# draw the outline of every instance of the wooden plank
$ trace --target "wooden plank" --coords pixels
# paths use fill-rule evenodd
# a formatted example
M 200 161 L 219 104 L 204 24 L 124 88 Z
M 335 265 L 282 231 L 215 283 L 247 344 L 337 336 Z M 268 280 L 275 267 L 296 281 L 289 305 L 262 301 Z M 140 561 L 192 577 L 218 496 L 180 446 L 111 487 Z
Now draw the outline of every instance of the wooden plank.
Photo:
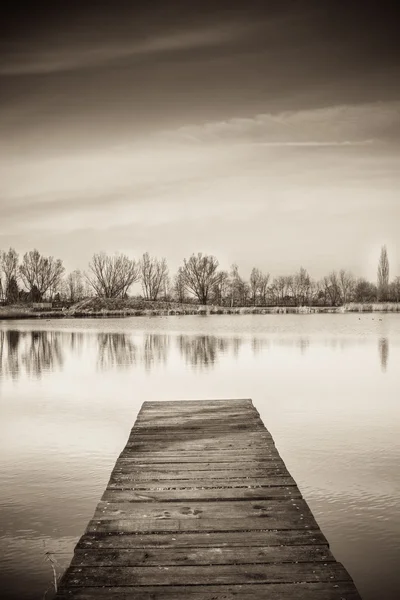
M 287 583 L 300 581 L 305 582 L 314 582 L 349 581 L 350 577 L 342 565 L 336 562 L 321 563 L 317 562 L 302 563 L 254 564 L 180 566 L 152 567 L 70 567 L 66 574 L 63 586 L 90 586 L 147 585 L 150 581 L 153 585 L 207 585 L 211 582 L 215 584 Z
M 227 426 L 236 422 L 255 423 L 262 424 L 262 420 L 258 413 L 254 413 L 249 414 L 248 410 L 233 411 L 225 409 L 213 412 L 197 411 L 182 411 L 178 413 L 155 413 L 154 415 L 144 414 L 138 415 L 135 427 L 139 424 L 144 424 L 148 423 L 152 426 L 162 426 L 170 424 L 174 426 L 177 424 L 185 426 L 186 424 L 201 423 L 205 426 L 224 421 Z
M 195 419 L 199 419 L 205 423 L 210 422 L 214 419 L 219 420 L 224 419 L 229 422 L 232 419 L 238 418 L 250 420 L 258 420 L 262 423 L 262 420 L 258 412 L 250 412 L 248 408 L 235 408 L 231 407 L 227 408 L 219 407 L 221 408 L 213 410 L 209 409 L 181 409 L 178 411 L 147 411 L 138 414 L 136 423 L 150 421 L 156 423 L 162 423 L 169 420 L 185 420 L 191 417 Z
M 128 439 L 128 448 L 130 444 L 157 442 L 161 444 L 167 441 L 173 443 L 178 442 L 185 442 L 183 449 L 188 449 L 192 446 L 209 444 L 213 443 L 216 449 L 222 449 L 233 444 L 258 444 L 259 447 L 265 449 L 267 444 L 273 446 L 273 440 L 264 430 L 260 429 L 257 431 L 234 431 L 226 429 L 214 432 L 209 430 L 202 429 L 191 433 L 186 430 L 167 431 L 164 433 L 161 431 L 153 431 L 151 434 L 141 430 L 136 430 L 131 433 Z M 176 437 L 170 437 L 173 433 Z
M 171 548 L 206 547 L 215 546 L 222 547 L 245 546 L 249 547 L 266 546 L 279 546 L 288 545 L 292 547 L 299 545 L 328 545 L 327 540 L 320 530 L 303 529 L 299 530 L 240 531 L 226 532 L 200 532 L 190 533 L 182 532 L 178 534 L 166 532 L 159 532 L 155 534 L 148 533 L 144 534 L 139 533 L 129 534 L 106 534 L 92 533 L 84 534 L 77 545 L 77 549 L 88 549 L 92 548 L 109 549 L 158 548 Z
M 176 501 L 185 502 L 189 500 L 201 500 L 205 501 L 214 500 L 244 500 L 249 499 L 258 500 L 290 498 L 302 498 L 301 494 L 296 486 L 279 486 L 274 487 L 254 488 L 217 488 L 199 489 L 195 488 L 181 489 L 177 490 L 173 489 L 145 491 L 107 489 L 100 500 L 111 502 L 129 502 L 133 503 L 146 501 L 151 502 Z
M 179 434 L 189 432 L 200 432 L 204 433 L 217 431 L 225 433 L 232 432 L 232 433 L 244 431 L 256 432 L 260 431 L 264 432 L 263 426 L 260 420 L 239 419 L 231 420 L 228 425 L 225 419 L 215 419 L 211 420 L 197 419 L 191 419 L 189 418 L 184 421 L 174 420 L 168 423 L 142 422 L 137 424 L 136 435 L 142 435 L 146 433 L 165 433 L 178 432 Z
M 177 439 L 188 440 L 206 439 L 210 438 L 215 440 L 216 436 L 223 439 L 231 436 L 235 441 L 237 435 L 241 436 L 244 441 L 247 436 L 253 437 L 257 436 L 257 440 L 270 439 L 261 425 L 251 425 L 243 423 L 241 424 L 234 424 L 227 426 L 220 424 L 205 427 L 200 424 L 181 428 L 179 426 L 173 427 L 149 427 L 137 428 L 131 435 L 130 441 L 137 441 L 141 439 L 144 441 L 160 438 L 162 440 L 175 435 Z
M 230 399 L 209 399 L 193 400 L 189 399 L 179 400 L 149 401 L 143 402 L 141 410 L 142 412 L 150 410 L 148 409 L 165 410 L 169 408 L 175 408 L 180 410 L 180 407 L 206 407 L 214 409 L 219 409 L 220 406 L 226 406 L 230 407 L 235 406 L 243 406 L 255 410 L 253 406 L 251 398 L 242 398 Z
M 215 428 L 222 425 L 228 432 L 231 427 L 235 429 L 237 425 L 247 425 L 250 427 L 254 427 L 256 431 L 262 429 L 266 431 L 261 419 L 258 415 L 247 415 L 244 411 L 242 414 L 238 413 L 229 413 L 225 412 L 217 415 L 197 414 L 188 413 L 185 415 L 166 415 L 162 417 L 152 418 L 139 417 L 135 424 L 135 428 L 175 428 L 182 427 L 182 429 L 190 429 L 194 426 L 202 426 L 205 430 L 208 428 Z
M 141 440 L 137 442 L 129 442 L 125 449 L 127 453 L 132 451 L 136 452 L 139 457 L 141 453 L 149 453 L 152 447 L 154 448 L 154 456 L 162 454 L 164 450 L 166 453 L 189 452 L 197 454 L 201 452 L 223 452 L 224 454 L 230 451 L 242 455 L 246 452 L 251 452 L 266 451 L 265 444 L 255 441 L 238 440 L 237 442 L 231 440 L 221 441 L 221 445 L 215 440 L 210 440 L 204 441 L 198 440 L 193 442 L 181 440 L 157 440 L 151 441 Z
M 138 419 L 135 425 L 136 429 L 157 429 L 164 428 L 169 429 L 180 428 L 185 429 L 200 428 L 216 428 L 220 426 L 229 429 L 235 429 L 243 425 L 247 425 L 255 430 L 262 429 L 266 430 L 261 420 L 257 415 L 229 416 L 219 415 L 207 416 L 193 416 L 188 414 L 186 417 L 171 416 L 160 419 Z
M 225 431 L 225 435 L 221 434 L 216 437 L 213 435 L 202 436 L 198 435 L 194 437 L 176 434 L 175 438 L 166 436 L 146 436 L 132 435 L 127 444 L 127 449 L 133 445 L 145 447 L 147 444 L 149 451 L 154 444 L 154 451 L 157 451 L 157 445 L 162 446 L 161 450 L 164 450 L 166 445 L 170 445 L 173 448 L 178 445 L 180 449 L 173 451 L 191 451 L 200 449 L 217 451 L 236 450 L 239 448 L 254 448 L 254 451 L 263 450 L 274 447 L 272 440 L 264 436 L 253 437 L 250 431 L 248 435 L 238 434 L 236 436 L 228 435 Z
M 308 506 L 281 458 L 272 438 L 249 399 L 181 402 L 144 403 L 124 449 L 116 463 L 106 490 L 84 534 L 77 545 L 72 563 L 62 578 L 57 600 L 101 600 L 107 598 L 151 600 L 265 600 L 360 600 L 349 574 L 335 559 Z
M 241 433 L 246 432 L 266 438 L 270 438 L 261 422 L 226 422 L 226 420 L 218 421 L 207 421 L 207 423 L 201 422 L 188 423 L 183 426 L 178 424 L 174 426 L 160 425 L 161 426 L 148 425 L 140 427 L 136 427 L 132 434 L 135 437 L 154 434 L 159 435 L 163 434 L 167 435 L 175 432 L 182 436 L 192 433 L 200 433 L 203 438 L 209 432 L 216 432 L 225 435 L 230 435 L 234 436 Z
M 252 465 L 248 465 L 249 461 L 245 462 L 239 461 L 224 461 L 222 457 L 220 461 L 200 462 L 189 462 L 176 460 L 172 462 L 142 462 L 136 458 L 132 459 L 125 455 L 119 459 L 118 464 L 115 469 L 116 472 L 122 471 L 139 470 L 145 470 L 147 472 L 164 470 L 168 472 L 169 469 L 181 471 L 198 471 L 225 470 L 245 470 L 249 468 L 262 469 L 280 468 L 283 462 L 276 457 L 272 457 L 268 459 L 250 461 Z
M 219 436 L 220 441 L 218 443 L 218 436 L 205 438 L 185 436 L 180 436 L 171 434 L 171 436 L 159 437 L 155 436 L 147 437 L 133 437 L 128 441 L 127 449 L 132 448 L 138 451 L 143 450 L 148 451 L 154 445 L 154 451 L 168 449 L 172 452 L 183 451 L 218 451 L 222 452 L 229 450 L 241 451 L 246 449 L 256 451 L 266 449 L 265 441 L 245 436 L 241 438 L 235 438 Z
M 186 548 L 126 549 L 122 550 L 110 549 L 96 550 L 80 549 L 76 550 L 71 565 L 75 567 L 100 566 L 118 567 L 125 566 L 157 566 L 198 565 L 259 564 L 287 562 L 331 562 L 335 560 L 332 554 L 327 546 L 308 545 L 294 547 L 290 546 L 226 547 L 212 546 L 214 547 Z
M 175 469 L 167 471 L 152 469 L 144 469 L 132 468 L 131 470 L 122 468 L 116 468 L 112 473 L 111 482 L 126 481 L 134 481 L 138 482 L 152 480 L 165 480 L 169 481 L 184 480 L 188 480 L 197 481 L 201 479 L 206 480 L 219 480 L 242 479 L 245 484 L 246 479 L 253 479 L 282 476 L 286 477 L 290 476 L 288 472 L 282 465 L 282 467 L 258 469 L 248 469 L 236 470 L 232 469 L 207 471 L 195 470 L 184 472 Z
M 108 489 L 134 489 L 138 490 L 171 489 L 221 489 L 236 488 L 240 489 L 261 488 L 267 488 L 277 486 L 295 486 L 296 484 L 293 478 L 289 476 L 274 476 L 270 475 L 267 477 L 249 478 L 209 479 L 179 479 L 171 480 L 167 479 L 161 480 L 162 479 L 143 480 L 139 481 L 134 478 L 130 478 L 128 474 L 121 475 L 116 479 L 111 479 L 108 485 Z
M 182 401 L 162 402 L 156 401 L 153 406 L 149 401 L 144 402 L 137 416 L 144 415 L 170 413 L 183 414 L 186 412 L 198 412 L 219 413 L 224 410 L 231 411 L 245 411 L 249 414 L 258 414 L 258 412 L 252 403 L 247 400 L 241 401 L 222 400 L 218 401 L 211 400 L 202 402 L 192 401 Z
M 255 412 L 250 412 L 246 409 L 235 410 L 235 409 L 230 408 L 224 410 L 220 409 L 206 412 L 190 409 L 185 411 L 181 410 L 174 413 L 169 412 L 163 413 L 154 410 L 152 414 L 150 411 L 140 413 L 136 419 L 135 426 L 144 422 L 151 422 L 157 425 L 170 421 L 182 423 L 183 422 L 195 420 L 201 420 L 201 422 L 212 422 L 214 419 L 218 421 L 229 418 L 229 422 L 239 419 L 242 421 L 255 421 L 262 422 L 259 414 Z
M 248 410 L 232 411 L 234 410 L 220 410 L 213 413 L 209 412 L 189 410 L 185 412 L 181 411 L 178 413 L 160 413 L 155 411 L 153 415 L 146 413 L 138 415 L 135 426 L 147 423 L 156 425 L 173 424 L 182 424 L 196 422 L 201 422 L 206 424 L 216 422 L 224 421 L 234 422 L 238 421 L 243 422 L 255 422 L 262 423 L 261 417 L 257 414 L 249 414 Z
M 223 424 L 211 425 L 207 426 L 200 424 L 193 424 L 193 426 L 178 427 L 180 426 L 172 427 L 156 428 L 152 427 L 142 428 L 135 428 L 131 431 L 130 438 L 137 438 L 156 435 L 161 436 L 166 436 L 174 433 L 180 437 L 184 438 L 192 434 L 193 439 L 199 438 L 204 440 L 209 436 L 211 440 L 215 440 L 214 432 L 218 433 L 222 441 L 230 437 L 234 441 L 241 439 L 258 439 L 259 441 L 272 440 L 271 436 L 265 429 L 262 424 L 253 426 L 246 426 L 246 424 L 231 424 L 224 422 Z
M 164 452 L 159 452 L 143 451 L 139 453 L 130 449 L 126 449 L 121 455 L 118 461 L 131 461 L 143 464 L 154 463 L 152 464 L 195 463 L 213 463 L 211 462 L 237 463 L 238 459 L 238 451 L 226 450 L 218 452 L 214 451 L 202 452 L 200 456 L 198 451 Z M 274 449 L 264 450 L 241 453 L 240 458 L 240 463 L 257 462 L 263 462 L 280 458 L 278 451 Z
M 276 473 L 288 475 L 288 471 L 281 461 L 276 460 L 267 462 L 253 464 L 250 466 L 246 463 L 237 462 L 236 465 L 220 463 L 214 464 L 206 464 L 196 463 L 187 465 L 183 464 L 141 464 L 120 459 L 114 469 L 112 473 L 128 473 L 140 477 L 147 474 L 153 478 L 159 474 L 166 474 L 172 476 L 186 474 L 192 477 L 201 477 L 217 475 L 217 473 L 226 474 L 235 477 L 234 472 L 240 473 L 247 472 L 249 477 L 265 476 L 269 474 L 276 474 Z
M 220 416 L 211 418 L 209 417 L 188 415 L 186 418 L 171 417 L 162 419 L 139 419 L 136 423 L 136 428 L 140 431 L 147 429 L 157 430 L 167 428 L 173 428 L 192 429 L 195 427 L 201 427 L 205 430 L 221 427 L 225 430 L 227 425 L 228 429 L 243 425 L 249 428 L 256 429 L 262 429 L 262 420 L 258 417 L 254 417 L 248 418 L 246 415 L 242 416 L 238 415 Z M 229 423 L 226 422 L 229 417 Z
M 317 529 L 318 525 L 311 514 L 302 516 L 298 513 L 290 514 L 275 515 L 268 518 L 256 517 L 252 518 L 190 519 L 185 518 L 179 519 L 162 518 L 154 519 L 149 518 L 137 519 L 130 518 L 94 519 L 89 523 L 86 531 L 104 533 L 112 532 L 131 533 L 143 532 L 184 531 L 188 532 L 205 531 L 245 531 L 256 530 L 260 531 L 272 529 L 276 530 L 283 529 L 287 530 L 306 529 Z
M 165 503 L 161 502 L 154 503 L 144 502 L 137 503 L 100 501 L 94 515 L 95 519 L 127 518 L 136 519 L 204 519 L 249 518 L 258 517 L 264 519 L 270 519 L 282 514 L 286 515 L 311 516 L 311 512 L 304 500 L 300 499 L 285 499 L 281 500 L 268 500 L 216 501 L 198 502 L 194 501 Z
M 160 413 L 152 415 L 146 414 L 138 415 L 135 426 L 150 424 L 150 426 L 174 426 L 179 425 L 186 426 L 187 424 L 200 423 L 206 426 L 221 422 L 225 422 L 228 426 L 234 423 L 249 423 L 262 424 L 262 420 L 258 414 L 250 414 L 245 410 L 237 411 L 220 410 L 220 411 L 211 413 L 202 411 L 191 411 L 176 413 L 171 412 L 160 414 Z
M 75 587 L 59 592 L 58 599 L 63 600 L 200 600 L 348 600 L 361 600 L 361 599 L 352 582 L 340 582 L 340 586 L 334 581 L 328 582 L 308 583 L 300 582 L 292 583 L 239 585 L 175 586 L 137 586 L 115 587 Z

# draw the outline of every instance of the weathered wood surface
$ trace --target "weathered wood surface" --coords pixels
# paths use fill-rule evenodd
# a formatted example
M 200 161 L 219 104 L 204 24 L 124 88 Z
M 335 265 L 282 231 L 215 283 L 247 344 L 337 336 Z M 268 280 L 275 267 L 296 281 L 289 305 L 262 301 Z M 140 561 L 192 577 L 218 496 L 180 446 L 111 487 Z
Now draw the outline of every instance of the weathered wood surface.
M 265 428 L 251 400 L 210 400 L 203 401 L 145 402 L 111 476 L 110 481 L 83 536 L 77 544 L 72 562 L 62 579 L 57 597 L 61 600 L 103 600 L 107 598 L 127 600 L 295 600 L 361 600 L 348 572 L 334 557 L 310 510 L 280 457 L 272 438 Z

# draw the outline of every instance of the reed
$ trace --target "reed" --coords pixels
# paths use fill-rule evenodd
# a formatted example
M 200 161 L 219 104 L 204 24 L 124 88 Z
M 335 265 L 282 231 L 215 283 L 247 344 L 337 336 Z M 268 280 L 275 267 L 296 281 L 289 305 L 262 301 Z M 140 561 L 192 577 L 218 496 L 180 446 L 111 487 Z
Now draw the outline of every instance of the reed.
M 400 312 L 400 303 L 390 302 L 384 303 L 349 303 L 343 306 L 344 312 Z

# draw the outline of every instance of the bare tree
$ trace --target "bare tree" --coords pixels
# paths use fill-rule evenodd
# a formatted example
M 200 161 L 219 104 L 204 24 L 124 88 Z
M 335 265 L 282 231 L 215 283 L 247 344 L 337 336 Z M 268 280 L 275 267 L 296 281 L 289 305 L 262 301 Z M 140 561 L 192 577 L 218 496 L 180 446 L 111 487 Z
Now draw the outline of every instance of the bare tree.
M 256 268 L 253 268 L 250 275 L 250 281 L 249 279 L 251 294 L 251 298 L 254 306 L 256 306 L 257 302 L 257 297 L 259 293 L 261 280 L 262 278 L 262 274 L 260 270 Z
M 278 288 L 277 284 L 276 277 L 274 277 L 268 291 L 269 291 L 269 295 L 270 301 L 273 304 L 279 304 L 278 292 Z
M 261 273 L 261 277 L 259 282 L 259 286 L 260 300 L 261 304 L 265 306 L 267 302 L 267 293 L 269 280 L 270 276 L 269 273 L 265 274 Z
M 293 303 L 297 305 L 300 301 L 299 298 L 300 294 L 299 283 L 299 279 L 298 274 L 294 275 L 291 275 L 287 276 L 286 280 L 287 284 L 287 294 L 291 299 Z
M 231 303 L 232 307 L 235 304 L 241 306 L 246 306 L 250 293 L 250 287 L 248 283 L 240 276 L 237 264 L 233 264 L 231 268 Z
M 139 280 L 139 268 L 136 261 L 123 254 L 117 254 L 110 256 L 103 253 L 94 254 L 92 260 L 89 264 L 89 273 L 85 275 L 88 282 L 95 291 L 98 296 L 108 298 L 125 297 L 131 285 Z
M 400 276 L 396 276 L 390 286 L 391 298 L 393 301 L 398 302 L 400 301 Z
M 229 274 L 227 271 L 220 271 L 218 280 L 217 280 L 213 290 L 213 302 L 218 305 L 221 306 L 225 304 L 227 296 L 228 296 L 231 286 Z
M 179 267 L 178 271 L 174 278 L 173 283 L 173 289 L 176 300 L 180 303 L 185 303 L 186 299 L 186 293 L 185 280 L 183 271 L 183 267 Z
M 42 298 L 50 289 L 54 289 L 60 283 L 64 270 L 62 261 L 51 256 L 46 257 L 42 255 L 35 249 L 24 254 L 22 262 L 19 268 L 19 274 L 24 285 L 32 297 Z
M 238 289 L 240 286 L 242 281 L 239 272 L 237 264 L 232 264 L 230 274 L 230 306 L 234 306 L 236 302 L 239 302 L 238 297 Z
M 376 285 L 360 277 L 356 282 L 354 290 L 354 300 L 357 302 L 376 302 L 377 298 L 377 289 Z
M 184 264 L 182 269 L 184 284 L 187 290 L 194 294 L 197 298 L 200 304 L 207 304 L 211 293 L 220 277 L 217 269 L 219 264 L 217 260 L 214 256 L 206 255 L 199 253 L 197 255 L 193 254 L 188 260 L 184 258 Z
M 84 275 L 83 280 L 82 285 L 83 283 L 83 298 L 90 298 L 95 296 L 96 292 L 92 285 L 89 282 L 85 274 Z
M 67 295 L 69 302 L 76 302 L 80 300 L 84 297 L 84 285 L 83 278 L 82 274 L 80 270 L 75 270 L 69 274 L 66 280 Z
M 288 294 L 291 289 L 293 284 L 291 276 L 278 276 L 273 279 L 272 285 L 270 289 L 271 295 L 274 303 L 279 305 L 283 305 L 287 303 Z
M 18 302 L 19 298 L 19 290 L 18 283 L 16 277 L 12 276 L 10 280 L 7 287 L 5 295 L 6 302 L 9 304 L 14 304 Z
M 321 282 L 312 280 L 311 282 L 310 295 L 310 305 L 315 304 L 319 304 L 325 298 L 323 286 Z
M 8 251 L 2 253 L 0 258 L 1 270 L 4 275 L 3 293 L 7 302 L 15 301 L 15 287 L 18 283 L 18 262 L 19 256 L 15 249 L 10 247 Z
M 324 289 L 326 297 L 329 301 L 332 306 L 336 306 L 336 305 L 340 304 L 341 298 L 341 294 L 339 278 L 336 272 L 332 271 L 329 275 L 324 277 L 323 282 Z
M 167 302 L 171 301 L 172 296 L 173 288 L 171 277 L 170 277 L 168 272 L 167 272 L 163 280 L 162 289 L 162 299 Z
M 378 271 L 377 275 L 378 283 L 378 299 L 384 301 L 388 299 L 389 291 L 389 263 L 386 246 L 382 246 L 378 266 Z
M 294 277 L 295 285 L 297 292 L 296 303 L 302 306 L 306 305 L 310 303 L 310 297 L 311 293 L 312 285 L 311 279 L 307 271 L 302 266 L 298 273 Z
M 159 259 L 152 257 L 146 252 L 143 256 L 140 262 L 140 271 L 144 296 L 147 299 L 156 301 L 160 293 L 164 291 L 165 286 L 168 275 L 168 267 L 165 258 Z
M 343 269 L 339 273 L 339 286 L 341 294 L 341 299 L 344 305 L 345 304 L 350 301 L 351 297 L 354 292 L 355 285 L 355 281 L 353 275 L 349 272 Z

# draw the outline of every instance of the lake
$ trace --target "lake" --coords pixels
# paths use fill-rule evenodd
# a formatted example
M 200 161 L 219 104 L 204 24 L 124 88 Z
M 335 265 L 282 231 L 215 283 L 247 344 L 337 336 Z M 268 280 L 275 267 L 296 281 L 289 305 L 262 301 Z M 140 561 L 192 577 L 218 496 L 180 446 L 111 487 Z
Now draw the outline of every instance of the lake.
M 75 545 L 90 520 L 143 401 L 154 400 L 226 398 L 251 398 L 329 542 L 335 557 L 347 567 L 364 600 L 399 600 L 400 580 L 400 314 L 317 314 L 313 315 L 182 316 L 50 321 L 40 320 L 0 322 L 0 593 L 2 600 L 40 600 L 52 583 L 52 568 L 44 553 L 51 552 L 60 574 L 68 565 Z

